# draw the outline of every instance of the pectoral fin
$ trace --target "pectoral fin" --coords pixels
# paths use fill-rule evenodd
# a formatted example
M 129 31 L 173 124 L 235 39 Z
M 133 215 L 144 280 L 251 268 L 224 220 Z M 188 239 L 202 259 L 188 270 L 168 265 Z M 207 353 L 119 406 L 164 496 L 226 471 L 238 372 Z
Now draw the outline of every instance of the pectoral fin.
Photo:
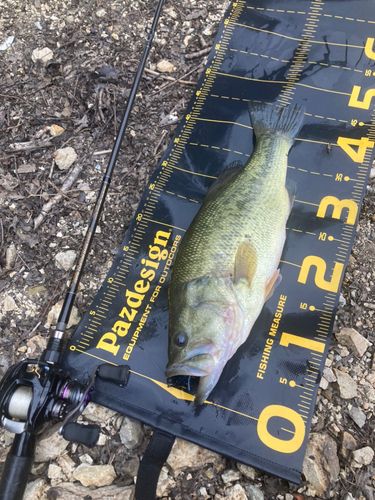
M 245 278 L 248 282 L 250 284 L 254 278 L 257 266 L 257 252 L 254 246 L 251 242 L 246 240 L 239 247 L 236 254 L 235 260 L 234 279 L 235 285 L 241 278 Z
M 280 283 L 282 279 L 282 277 L 279 269 L 277 269 L 271 278 L 265 289 L 265 302 L 266 302 L 270 299 L 273 294 L 273 293 L 276 288 Z

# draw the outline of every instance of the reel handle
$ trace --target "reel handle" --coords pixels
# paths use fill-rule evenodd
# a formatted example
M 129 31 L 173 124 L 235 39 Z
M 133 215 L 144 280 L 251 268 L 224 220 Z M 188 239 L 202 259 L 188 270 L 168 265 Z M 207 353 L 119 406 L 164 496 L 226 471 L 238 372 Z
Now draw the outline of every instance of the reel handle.
M 28 432 L 24 432 L 21 434 L 16 434 L 12 445 L 6 459 L 0 483 L 0 500 L 22 500 L 34 458 L 35 453 L 36 441 L 35 435 Z

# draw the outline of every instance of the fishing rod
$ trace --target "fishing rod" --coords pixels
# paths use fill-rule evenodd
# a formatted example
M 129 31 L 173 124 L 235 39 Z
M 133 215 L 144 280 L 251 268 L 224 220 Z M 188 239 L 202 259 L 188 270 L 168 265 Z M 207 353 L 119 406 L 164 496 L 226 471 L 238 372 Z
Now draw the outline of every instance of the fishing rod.
M 96 367 L 85 385 L 72 380 L 61 370 L 59 363 L 66 341 L 66 331 L 81 277 L 101 214 L 138 88 L 160 16 L 164 0 L 159 0 L 151 27 L 146 28 L 147 37 L 144 52 L 135 77 L 122 121 L 99 192 L 89 226 L 83 241 L 74 273 L 59 316 L 55 330 L 51 330 L 47 345 L 39 360 L 27 359 L 9 368 L 0 383 L 0 423 L 10 432 L 15 434 L 14 440 L 6 459 L 0 483 L 0 500 L 21 500 L 23 496 L 35 454 L 36 437 L 49 422 L 61 422 L 59 432 L 65 439 L 94 447 L 99 436 L 99 426 L 77 424 L 76 420 L 89 402 L 97 378 L 115 383 L 121 386 L 125 384 L 128 378 L 129 370 L 128 366 L 116 366 L 105 364 Z

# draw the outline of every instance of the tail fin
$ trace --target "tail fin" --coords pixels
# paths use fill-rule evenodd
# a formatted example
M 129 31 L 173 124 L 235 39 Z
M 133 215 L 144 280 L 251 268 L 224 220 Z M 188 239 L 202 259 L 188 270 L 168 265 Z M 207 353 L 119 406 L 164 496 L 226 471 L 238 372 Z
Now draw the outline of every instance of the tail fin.
M 304 117 L 305 107 L 300 105 L 281 107 L 264 103 L 249 103 L 249 112 L 253 128 L 257 139 L 262 135 L 278 135 L 284 137 L 292 143 L 301 128 Z

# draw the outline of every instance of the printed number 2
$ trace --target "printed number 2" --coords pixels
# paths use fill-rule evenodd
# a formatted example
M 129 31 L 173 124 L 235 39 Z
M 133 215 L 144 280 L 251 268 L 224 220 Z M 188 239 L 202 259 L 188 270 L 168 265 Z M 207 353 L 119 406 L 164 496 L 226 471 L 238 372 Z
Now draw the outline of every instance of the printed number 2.
M 317 256 L 308 256 L 303 260 L 300 272 L 298 278 L 298 282 L 302 283 L 306 283 L 311 266 L 316 266 L 315 283 L 318 288 L 332 292 L 337 292 L 339 286 L 344 264 L 336 262 L 334 266 L 332 274 L 331 281 L 326 281 L 325 278 L 326 267 L 326 262 L 321 258 Z

